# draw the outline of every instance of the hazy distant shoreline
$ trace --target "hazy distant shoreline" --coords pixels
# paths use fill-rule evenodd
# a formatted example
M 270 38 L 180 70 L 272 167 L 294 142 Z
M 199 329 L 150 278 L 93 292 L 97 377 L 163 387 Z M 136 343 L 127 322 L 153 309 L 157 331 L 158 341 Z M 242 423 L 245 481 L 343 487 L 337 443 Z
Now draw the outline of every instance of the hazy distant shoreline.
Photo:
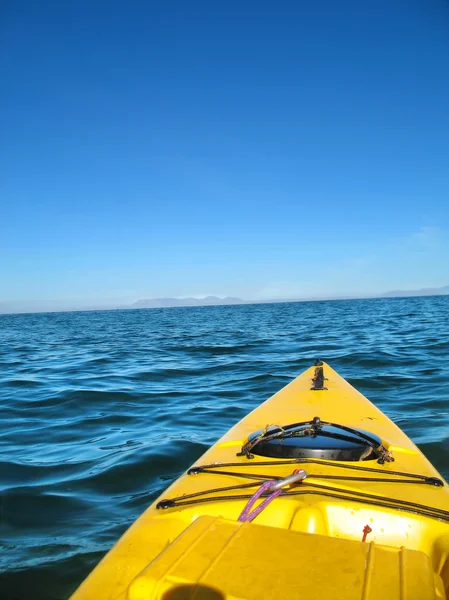
M 436 296 L 442 296 L 449 295 L 449 285 L 438 288 L 425 288 L 418 290 L 399 290 L 386 292 L 378 295 L 358 295 L 300 298 L 292 298 L 253 300 L 246 300 L 236 297 L 224 297 L 210 296 L 203 298 L 188 297 L 184 298 L 162 298 L 142 299 L 130 305 L 104 306 L 87 306 L 80 308 L 48 308 L 34 309 L 19 305 L 15 307 L 10 303 L 0 303 L 0 314 L 8 314 L 80 312 L 110 310 L 129 310 L 159 308 L 195 307 L 266 304 L 298 302 L 314 302 L 352 300 L 360 300 Z
M 165 298 L 143 299 L 132 304 L 130 308 L 154 308 L 198 306 L 225 305 L 278 303 L 315 301 L 338 300 L 361 299 L 392 298 L 397 297 L 419 297 L 441 295 L 449 295 L 449 285 L 438 288 L 424 288 L 420 290 L 404 290 L 391 291 L 378 295 L 372 295 L 364 296 L 360 295 L 348 296 L 322 297 L 302 298 L 258 300 L 245 300 L 235 297 L 227 297 L 221 298 L 214 296 L 210 296 L 203 298 Z
M 226 297 L 222 298 L 215 296 L 208 296 L 204 298 L 186 297 L 188 298 L 164 298 L 142 299 L 132 304 L 130 308 L 154 308 L 198 306 L 230 305 L 231 305 L 248 303 L 246 301 L 236 297 Z

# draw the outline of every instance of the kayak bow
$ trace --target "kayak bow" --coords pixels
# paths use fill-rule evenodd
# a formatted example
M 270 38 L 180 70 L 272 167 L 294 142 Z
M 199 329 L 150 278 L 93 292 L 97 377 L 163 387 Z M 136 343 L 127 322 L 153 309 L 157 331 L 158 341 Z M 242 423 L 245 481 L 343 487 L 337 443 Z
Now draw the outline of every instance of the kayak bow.
M 73 595 L 71 600 L 154 600 L 158 599 L 233 600 L 289 599 L 350 600 L 433 600 L 447 598 L 449 586 L 449 486 L 409 438 L 375 406 L 326 364 L 319 361 L 239 422 L 156 500 L 120 539 Z

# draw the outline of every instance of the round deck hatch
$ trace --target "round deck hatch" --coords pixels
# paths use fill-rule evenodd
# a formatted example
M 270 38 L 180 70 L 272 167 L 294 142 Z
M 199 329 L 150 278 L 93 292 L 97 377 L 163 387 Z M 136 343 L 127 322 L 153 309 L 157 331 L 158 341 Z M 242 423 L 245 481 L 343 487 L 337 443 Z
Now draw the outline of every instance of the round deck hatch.
M 381 439 L 370 432 L 351 428 L 351 432 L 342 431 L 342 429 L 331 425 L 322 424 L 319 429 L 311 431 L 310 428 L 300 427 L 288 430 L 288 435 L 276 439 L 264 439 L 265 436 L 269 438 L 271 434 L 280 430 L 276 427 L 269 428 L 265 433 L 263 429 L 252 433 L 248 439 L 249 444 L 257 437 L 265 434 L 251 449 L 252 454 L 275 458 L 318 458 L 330 460 L 355 461 L 372 460 L 378 458 L 372 447 L 363 436 L 367 436 L 374 442 L 381 444 Z

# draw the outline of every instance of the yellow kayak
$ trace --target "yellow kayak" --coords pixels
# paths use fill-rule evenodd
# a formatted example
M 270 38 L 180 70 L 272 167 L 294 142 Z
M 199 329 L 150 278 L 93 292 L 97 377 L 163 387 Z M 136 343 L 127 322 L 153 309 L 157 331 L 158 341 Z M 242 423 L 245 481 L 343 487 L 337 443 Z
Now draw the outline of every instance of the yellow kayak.
M 319 361 L 238 423 L 157 499 L 119 540 L 73 595 L 71 600 L 266 600 L 430 600 L 447 598 L 449 587 L 449 486 L 409 438 L 375 406 L 326 364 Z

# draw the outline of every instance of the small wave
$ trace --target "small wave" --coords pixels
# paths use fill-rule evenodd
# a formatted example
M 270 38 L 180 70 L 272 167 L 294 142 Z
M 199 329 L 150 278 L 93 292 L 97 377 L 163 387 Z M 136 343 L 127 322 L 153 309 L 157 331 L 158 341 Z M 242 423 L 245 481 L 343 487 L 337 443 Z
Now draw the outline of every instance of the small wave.
M 44 382 L 34 380 L 32 379 L 27 379 L 24 378 L 20 379 L 10 379 L 2 382 L 6 385 L 12 387 L 16 387 L 20 388 L 25 387 L 31 388 L 29 387 L 38 387 L 44 384 L 42 383 Z
M 64 412 L 65 416 L 71 408 L 76 409 L 93 408 L 97 407 L 106 408 L 116 405 L 126 405 L 129 403 L 137 402 L 142 398 L 142 394 L 133 393 L 128 391 L 123 392 L 108 390 L 92 390 L 86 389 L 84 390 L 69 390 L 61 392 L 53 396 L 43 396 L 37 397 L 32 400 L 33 404 L 42 409 L 47 408 L 56 408 Z
M 183 345 L 175 344 L 177 345 L 164 346 L 168 349 L 177 352 L 191 354 L 195 354 L 217 356 L 224 354 L 235 354 L 256 348 L 256 347 L 260 346 L 260 343 L 247 343 L 245 344 L 225 345 L 221 346 L 207 345 Z
M 86 470 L 91 464 L 90 460 L 69 463 L 58 462 L 51 464 L 42 464 L 23 463 L 16 461 L 6 461 L 0 462 L 0 471 L 2 474 L 0 485 L 0 491 L 4 491 L 13 487 L 32 487 L 70 478 Z

